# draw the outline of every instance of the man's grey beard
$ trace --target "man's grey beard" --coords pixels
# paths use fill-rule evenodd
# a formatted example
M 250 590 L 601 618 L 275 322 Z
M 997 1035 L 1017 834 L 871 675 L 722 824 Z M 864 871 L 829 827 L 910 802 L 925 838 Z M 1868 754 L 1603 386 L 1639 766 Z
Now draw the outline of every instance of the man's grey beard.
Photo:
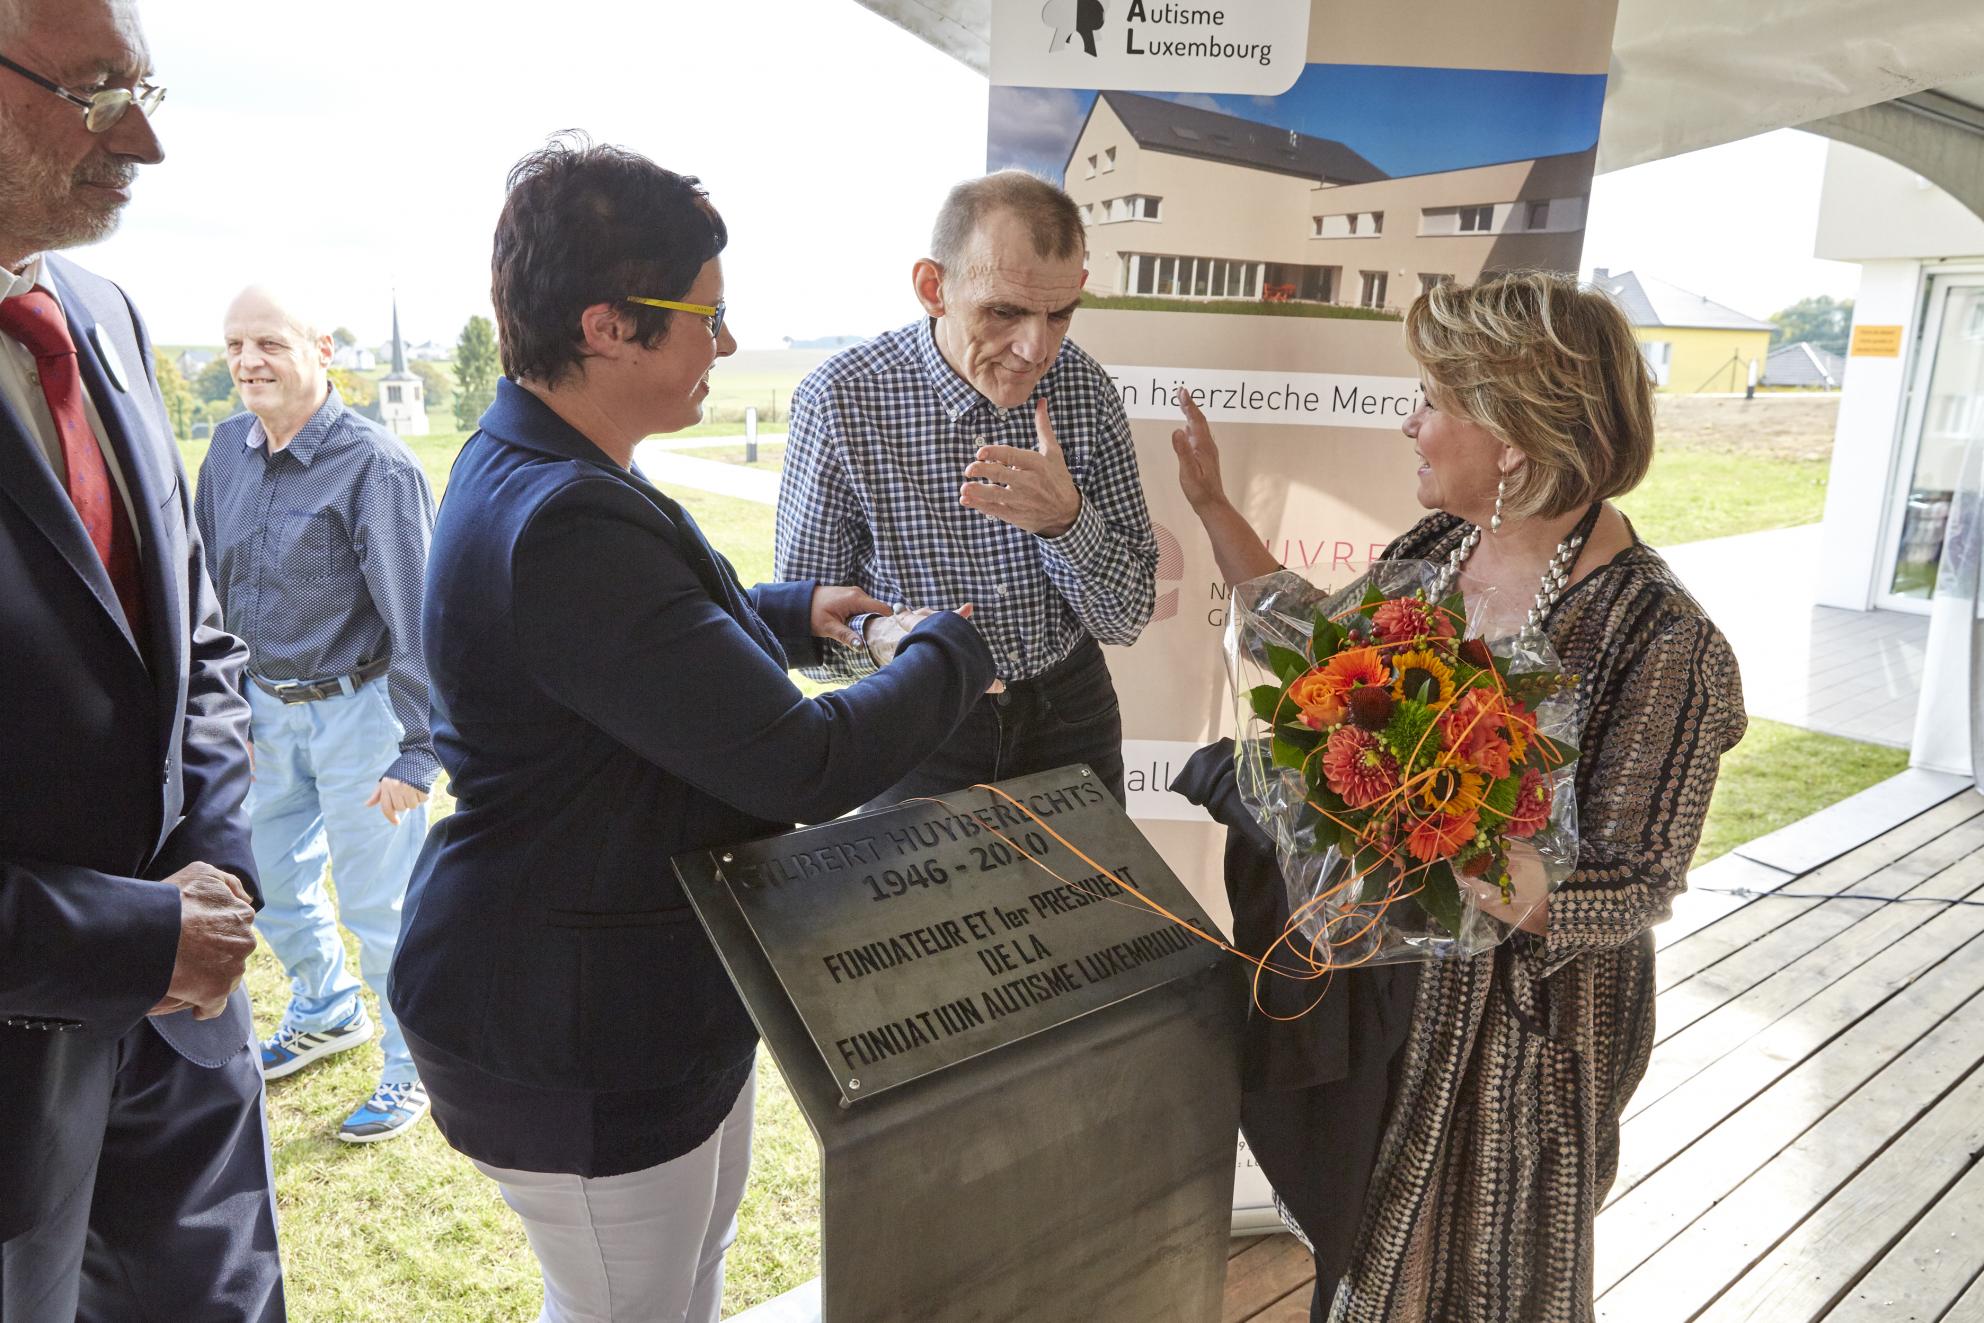
M 20 135 L 16 121 L 0 110 L 0 248 L 19 249 L 19 255 L 0 253 L 3 257 L 24 258 L 35 253 L 89 244 L 108 236 L 117 226 L 123 204 L 108 199 L 94 205 L 80 189 L 83 184 L 106 184 L 127 188 L 135 177 L 136 165 L 104 156 L 87 160 L 70 174 L 34 151 L 33 145 Z

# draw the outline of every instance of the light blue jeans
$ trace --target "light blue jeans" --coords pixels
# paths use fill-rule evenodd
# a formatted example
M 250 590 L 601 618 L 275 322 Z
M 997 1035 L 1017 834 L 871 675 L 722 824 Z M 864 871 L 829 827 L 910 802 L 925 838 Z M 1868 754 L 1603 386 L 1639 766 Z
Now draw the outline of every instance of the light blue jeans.
M 428 826 L 425 804 L 402 813 L 397 827 L 366 802 L 400 752 L 403 727 L 392 713 L 383 676 L 351 694 L 287 705 L 247 682 L 256 765 L 248 800 L 253 848 L 265 903 L 255 922 L 290 978 L 291 996 L 282 1025 L 307 1032 L 327 1029 L 347 1019 L 358 1002 L 360 983 L 348 970 L 337 925 L 340 920 L 358 941 L 362 977 L 378 996 L 383 1024 L 384 1082 L 411 1082 L 419 1078 L 387 998 L 387 980 L 399 933 L 403 896 Z M 332 861 L 338 901 L 334 911 L 323 877 L 327 858 Z

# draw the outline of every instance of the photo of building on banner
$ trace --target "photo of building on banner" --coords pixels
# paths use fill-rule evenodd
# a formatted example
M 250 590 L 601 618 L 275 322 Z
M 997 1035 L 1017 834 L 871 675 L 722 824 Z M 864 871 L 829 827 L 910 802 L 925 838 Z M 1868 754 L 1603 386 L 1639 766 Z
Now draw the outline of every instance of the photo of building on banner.
M 1312 0 L 1266 0 L 1223 8 L 1121 0 L 994 0 L 987 168 L 1022 168 L 1065 187 L 1082 211 L 1088 244 L 1087 287 L 1069 337 L 1107 366 L 1130 418 L 1160 551 L 1157 611 L 1135 648 L 1106 650 L 1123 707 L 1129 812 L 1211 916 L 1229 922 L 1220 861 L 1224 831 L 1167 787 L 1195 749 L 1231 731 L 1233 706 L 1220 648 L 1231 594 L 1178 487 L 1170 432 L 1182 422 L 1174 394 L 1184 387 L 1217 427 L 1227 490 L 1275 557 L 1323 587 L 1344 585 L 1424 513 L 1414 501 L 1415 454 L 1399 428 L 1418 403 L 1420 384 L 1401 331 L 1404 309 L 1429 285 L 1523 267 L 1578 270 L 1611 45 L 1613 5 L 1582 0 L 1439 0 L 1407 9 Z M 1235 1192 L 1235 1226 L 1273 1225 L 1266 1184 L 1243 1152 Z

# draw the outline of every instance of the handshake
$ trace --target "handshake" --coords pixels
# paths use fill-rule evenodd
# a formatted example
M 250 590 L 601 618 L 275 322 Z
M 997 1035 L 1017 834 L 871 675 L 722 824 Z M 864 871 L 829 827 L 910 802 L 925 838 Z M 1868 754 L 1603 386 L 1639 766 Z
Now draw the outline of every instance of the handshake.
M 877 667 L 886 666 L 892 661 L 903 639 L 925 620 L 942 612 L 943 608 L 919 608 L 893 607 L 854 587 L 821 587 L 814 590 L 811 610 L 813 635 L 852 647 L 865 647 Z M 956 609 L 956 614 L 969 620 L 974 608 L 968 602 Z M 995 679 L 986 692 L 997 693 L 1004 689 L 1004 682 Z M 859 632 L 853 627 L 856 620 L 862 621 Z

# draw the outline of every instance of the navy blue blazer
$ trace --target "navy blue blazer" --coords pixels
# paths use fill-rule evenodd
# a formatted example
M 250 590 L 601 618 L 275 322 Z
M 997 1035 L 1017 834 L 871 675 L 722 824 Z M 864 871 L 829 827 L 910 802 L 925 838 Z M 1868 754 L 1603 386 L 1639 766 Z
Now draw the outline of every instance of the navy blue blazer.
M 401 1021 L 417 1038 L 501 1079 L 539 1087 L 606 1092 L 662 1089 L 661 1105 L 704 1115 L 714 1090 L 735 1089 L 755 1047 L 755 1031 L 671 871 L 670 858 L 693 848 L 747 840 L 842 814 L 895 783 L 951 733 L 995 676 L 989 651 L 968 621 L 946 613 L 919 625 L 883 672 L 837 693 L 806 699 L 785 672 L 816 657 L 808 626 L 811 582 L 743 587 L 680 505 L 609 458 L 530 393 L 506 380 L 452 470 L 430 551 L 423 620 L 434 707 L 434 737 L 459 807 L 433 829 L 409 887 L 390 992 Z
M 52 256 L 45 268 L 66 312 L 85 388 L 97 405 L 135 506 L 149 637 L 134 640 L 75 510 L 24 420 L 0 399 L 0 1018 L 80 1025 L 70 1031 L 0 1026 L 0 1240 L 21 1232 L 78 1182 L 97 1152 L 109 1103 L 116 1042 L 165 994 L 177 951 L 180 899 L 164 877 L 202 860 L 255 884 L 245 816 L 248 710 L 238 691 L 246 649 L 223 629 L 191 515 L 191 496 L 155 378 L 151 344 L 135 310 L 119 287 Z M 201 1023 L 185 1012 L 150 1022 L 184 1057 L 212 1067 L 245 1050 L 251 1032 L 246 995 L 238 991 L 224 1015 Z

